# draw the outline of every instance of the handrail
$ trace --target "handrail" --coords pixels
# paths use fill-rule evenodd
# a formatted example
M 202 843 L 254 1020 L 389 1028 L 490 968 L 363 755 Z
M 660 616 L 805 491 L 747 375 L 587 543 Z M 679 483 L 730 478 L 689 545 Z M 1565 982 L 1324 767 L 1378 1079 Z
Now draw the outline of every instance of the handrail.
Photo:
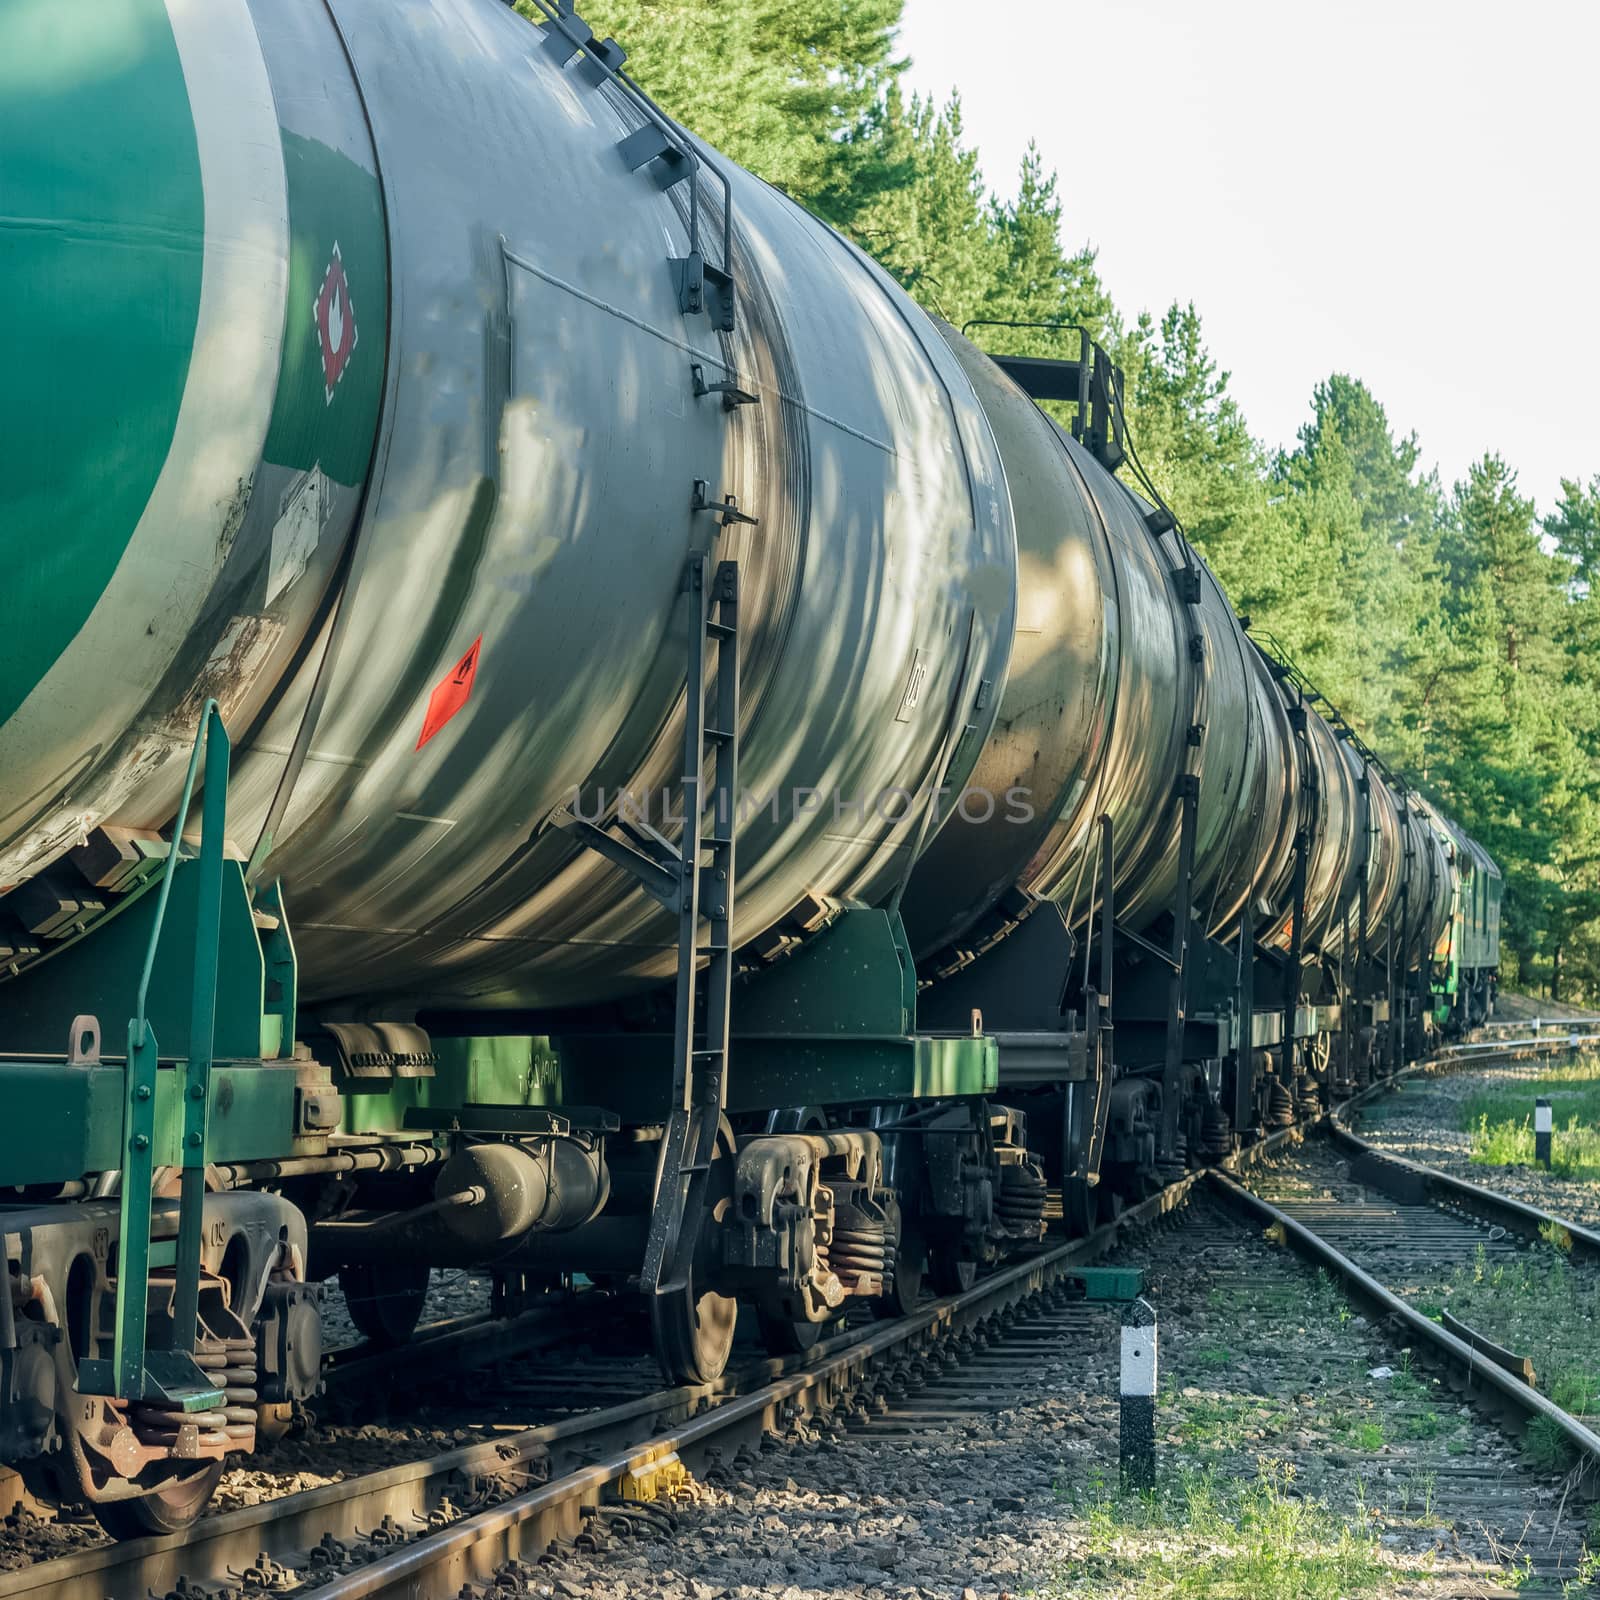
M 138 988 L 135 1015 L 130 1022 L 130 1043 L 142 1048 L 146 1042 L 148 990 L 163 929 L 175 866 L 179 857 L 182 834 L 186 824 L 203 747 L 209 749 L 208 735 L 211 715 L 220 713 L 217 701 L 209 697 L 202 706 L 199 722 L 172 831 L 172 838 L 164 865 L 155 914 Z
M 564 59 L 581 52 L 603 78 L 613 83 L 636 104 L 676 156 L 686 164 L 689 187 L 689 261 L 685 269 L 693 272 L 696 259 L 705 267 L 700 241 L 700 200 L 699 175 L 702 168 L 712 174 L 723 190 L 722 247 L 721 277 L 726 288 L 720 324 L 724 332 L 733 332 L 736 290 L 732 250 L 733 195 L 730 181 L 720 166 L 696 149 L 688 132 L 660 106 L 622 66 L 627 54 L 613 39 L 600 43 L 576 11 L 574 0 L 530 0 L 570 49 Z M 683 295 L 685 312 L 703 309 L 699 296 L 689 294 L 687 284 Z M 614 60 L 605 45 L 616 47 Z

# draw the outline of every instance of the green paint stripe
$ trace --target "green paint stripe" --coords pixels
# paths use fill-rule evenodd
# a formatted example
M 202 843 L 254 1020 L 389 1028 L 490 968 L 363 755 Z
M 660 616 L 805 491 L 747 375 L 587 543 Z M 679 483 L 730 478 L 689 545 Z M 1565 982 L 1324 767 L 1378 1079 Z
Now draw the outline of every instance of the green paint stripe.
M 0 397 L 0 430 L 10 468 L 0 496 L 0 556 L 9 582 L 8 626 L 0 635 L 0 723 L 11 716 L 84 625 L 121 559 L 167 457 L 187 379 L 200 301 L 204 240 L 204 201 L 197 144 L 182 68 L 163 0 L 103 0 L 89 25 L 78 9 L 55 0 L 6 0 L 0 7 L 0 148 L 6 151 L 4 186 L 0 186 L 0 295 L 8 325 L 8 369 Z

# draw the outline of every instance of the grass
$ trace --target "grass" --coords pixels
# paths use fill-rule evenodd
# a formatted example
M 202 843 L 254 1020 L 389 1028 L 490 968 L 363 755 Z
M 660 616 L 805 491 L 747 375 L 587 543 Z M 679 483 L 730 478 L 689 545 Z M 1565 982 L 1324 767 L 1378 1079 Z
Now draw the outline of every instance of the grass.
M 1489 1165 L 1533 1165 L 1536 1159 L 1533 1120 L 1534 1099 L 1543 1097 L 1550 1099 L 1554 1129 L 1552 1140 L 1552 1172 L 1561 1177 L 1583 1180 L 1600 1180 L 1600 1061 L 1583 1059 L 1551 1067 L 1535 1079 L 1478 1091 L 1461 1102 L 1461 1125 L 1471 1136 L 1470 1159 Z
M 1593 1548 L 1593 1544 L 1600 1541 L 1592 1541 L 1592 1548 L 1582 1557 L 1576 1578 L 1563 1582 L 1563 1596 L 1576 1600 L 1584 1596 L 1592 1596 L 1595 1592 L 1595 1587 L 1600 1584 L 1600 1549 Z
M 1576 1452 L 1568 1439 L 1550 1419 L 1541 1415 L 1535 1417 L 1529 1422 L 1523 1441 L 1524 1454 L 1531 1465 L 1538 1470 L 1552 1473 L 1566 1470 L 1573 1465 Z
M 1374 1593 L 1392 1582 L 1395 1572 L 1381 1560 L 1378 1543 L 1363 1527 L 1337 1518 L 1323 1502 L 1299 1493 L 1291 1464 L 1262 1458 L 1253 1482 L 1204 1471 L 1184 1471 L 1145 1496 L 1108 1493 L 1103 1484 L 1093 1485 L 1086 1512 L 1087 1536 L 1078 1555 L 1056 1571 L 1040 1592 L 1048 1597 L 1134 1595 L 1144 1600 L 1325 1600 Z
M 1600 1415 L 1600 1345 L 1590 1331 L 1600 1324 L 1600 1281 L 1588 1266 L 1574 1267 L 1560 1248 L 1537 1248 L 1513 1260 L 1490 1263 L 1481 1246 L 1472 1266 L 1457 1268 L 1450 1285 L 1449 1304 L 1454 1313 L 1489 1337 L 1532 1360 L 1539 1389 L 1564 1409 L 1576 1415 Z
M 1345 1431 L 1344 1442 L 1353 1448 L 1369 1454 L 1374 1454 L 1381 1450 L 1385 1441 L 1382 1424 L 1377 1421 L 1370 1420 L 1354 1423 Z
M 1281 1402 L 1251 1395 L 1197 1394 L 1186 1395 L 1169 1391 L 1161 1397 L 1161 1407 L 1168 1415 L 1177 1414 L 1178 1436 L 1184 1444 L 1222 1452 L 1235 1451 L 1270 1431 L 1281 1431 L 1289 1420 L 1289 1412 Z
M 1425 1440 L 1437 1437 L 1442 1428 L 1442 1420 L 1438 1412 L 1429 1407 L 1406 1414 L 1401 1420 L 1400 1431 L 1402 1437 L 1412 1440 Z
M 1553 1217 L 1541 1222 L 1539 1229 L 1539 1237 L 1543 1242 L 1562 1253 L 1570 1255 L 1573 1247 L 1573 1239 L 1569 1230 L 1561 1223 Z

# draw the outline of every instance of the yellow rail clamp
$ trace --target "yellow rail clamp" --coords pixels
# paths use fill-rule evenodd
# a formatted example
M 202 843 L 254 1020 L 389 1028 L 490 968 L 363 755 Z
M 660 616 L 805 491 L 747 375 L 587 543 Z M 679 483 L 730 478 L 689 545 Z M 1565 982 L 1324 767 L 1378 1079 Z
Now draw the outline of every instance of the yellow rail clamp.
M 649 1502 L 672 1495 L 689 1484 L 692 1475 L 674 1450 L 649 1463 L 630 1469 L 620 1483 L 621 1498 L 625 1501 Z

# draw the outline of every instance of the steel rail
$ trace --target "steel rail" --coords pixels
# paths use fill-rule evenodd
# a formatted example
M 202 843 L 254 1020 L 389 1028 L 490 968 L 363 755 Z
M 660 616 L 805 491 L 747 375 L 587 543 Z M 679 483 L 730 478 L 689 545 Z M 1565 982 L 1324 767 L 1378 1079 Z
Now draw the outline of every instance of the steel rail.
M 752 1434 L 773 1426 L 786 1404 L 823 1405 L 855 1384 L 874 1360 L 895 1349 L 953 1335 L 1057 1280 L 1085 1254 L 1093 1235 L 1011 1267 L 961 1295 L 944 1300 L 867 1336 L 856 1346 L 708 1410 L 666 1435 L 620 1449 L 605 1459 L 421 1539 L 318 1588 L 319 1600 L 375 1600 L 379 1597 L 445 1596 L 467 1582 L 486 1579 L 503 1563 L 542 1551 L 555 1524 L 570 1521 L 586 1502 L 597 1504 L 604 1491 L 632 1475 L 642 1474 L 746 1430 Z
M 1554 1227 L 1565 1231 L 1573 1254 L 1600 1259 L 1600 1232 L 1537 1206 L 1459 1178 L 1428 1165 L 1390 1152 L 1362 1138 L 1345 1124 L 1354 1104 L 1346 1102 L 1329 1115 L 1326 1126 L 1328 1136 L 1341 1148 L 1394 1165 L 1419 1178 L 1429 1196 L 1438 1203 L 1449 1202 L 1523 1236 L 1535 1239 L 1543 1237 Z
M 367 1340 L 325 1352 L 323 1374 L 328 1393 L 342 1398 L 376 1388 L 405 1373 L 415 1385 L 419 1368 L 426 1372 L 428 1365 L 449 1361 L 452 1378 L 474 1367 L 527 1354 L 547 1344 L 568 1343 L 588 1332 L 599 1332 L 607 1307 L 614 1315 L 618 1304 L 613 1295 L 576 1295 L 554 1307 L 534 1307 L 509 1316 L 497 1316 L 488 1311 L 466 1313 L 420 1329 L 408 1342 L 390 1347 Z M 588 1298 L 601 1302 L 593 1307 L 580 1303 Z
M 1600 1435 L 1499 1365 L 1493 1358 L 1432 1320 L 1298 1220 L 1244 1186 L 1226 1172 L 1211 1168 L 1205 1176 L 1221 1195 L 1233 1205 L 1282 1230 L 1284 1238 L 1297 1252 L 1330 1272 L 1381 1321 L 1397 1321 L 1450 1364 L 1465 1371 L 1470 1382 L 1480 1382 L 1527 1419 L 1544 1417 L 1579 1453 L 1586 1466 L 1600 1467 Z
M 326 1536 L 356 1542 L 391 1518 L 399 1525 L 424 1526 L 450 1493 L 469 1497 L 476 1485 L 535 1475 L 562 1456 L 607 1443 L 618 1433 L 644 1433 L 689 1414 L 704 1397 L 700 1389 L 678 1388 L 528 1430 L 231 1511 L 204 1517 L 184 1533 L 101 1545 L 0 1575 L 0 1596 L 79 1600 L 137 1600 L 172 1589 L 179 1580 L 237 1584 L 237 1574 L 257 1565 L 261 1555 L 282 1563 L 292 1556 L 303 1558 Z

